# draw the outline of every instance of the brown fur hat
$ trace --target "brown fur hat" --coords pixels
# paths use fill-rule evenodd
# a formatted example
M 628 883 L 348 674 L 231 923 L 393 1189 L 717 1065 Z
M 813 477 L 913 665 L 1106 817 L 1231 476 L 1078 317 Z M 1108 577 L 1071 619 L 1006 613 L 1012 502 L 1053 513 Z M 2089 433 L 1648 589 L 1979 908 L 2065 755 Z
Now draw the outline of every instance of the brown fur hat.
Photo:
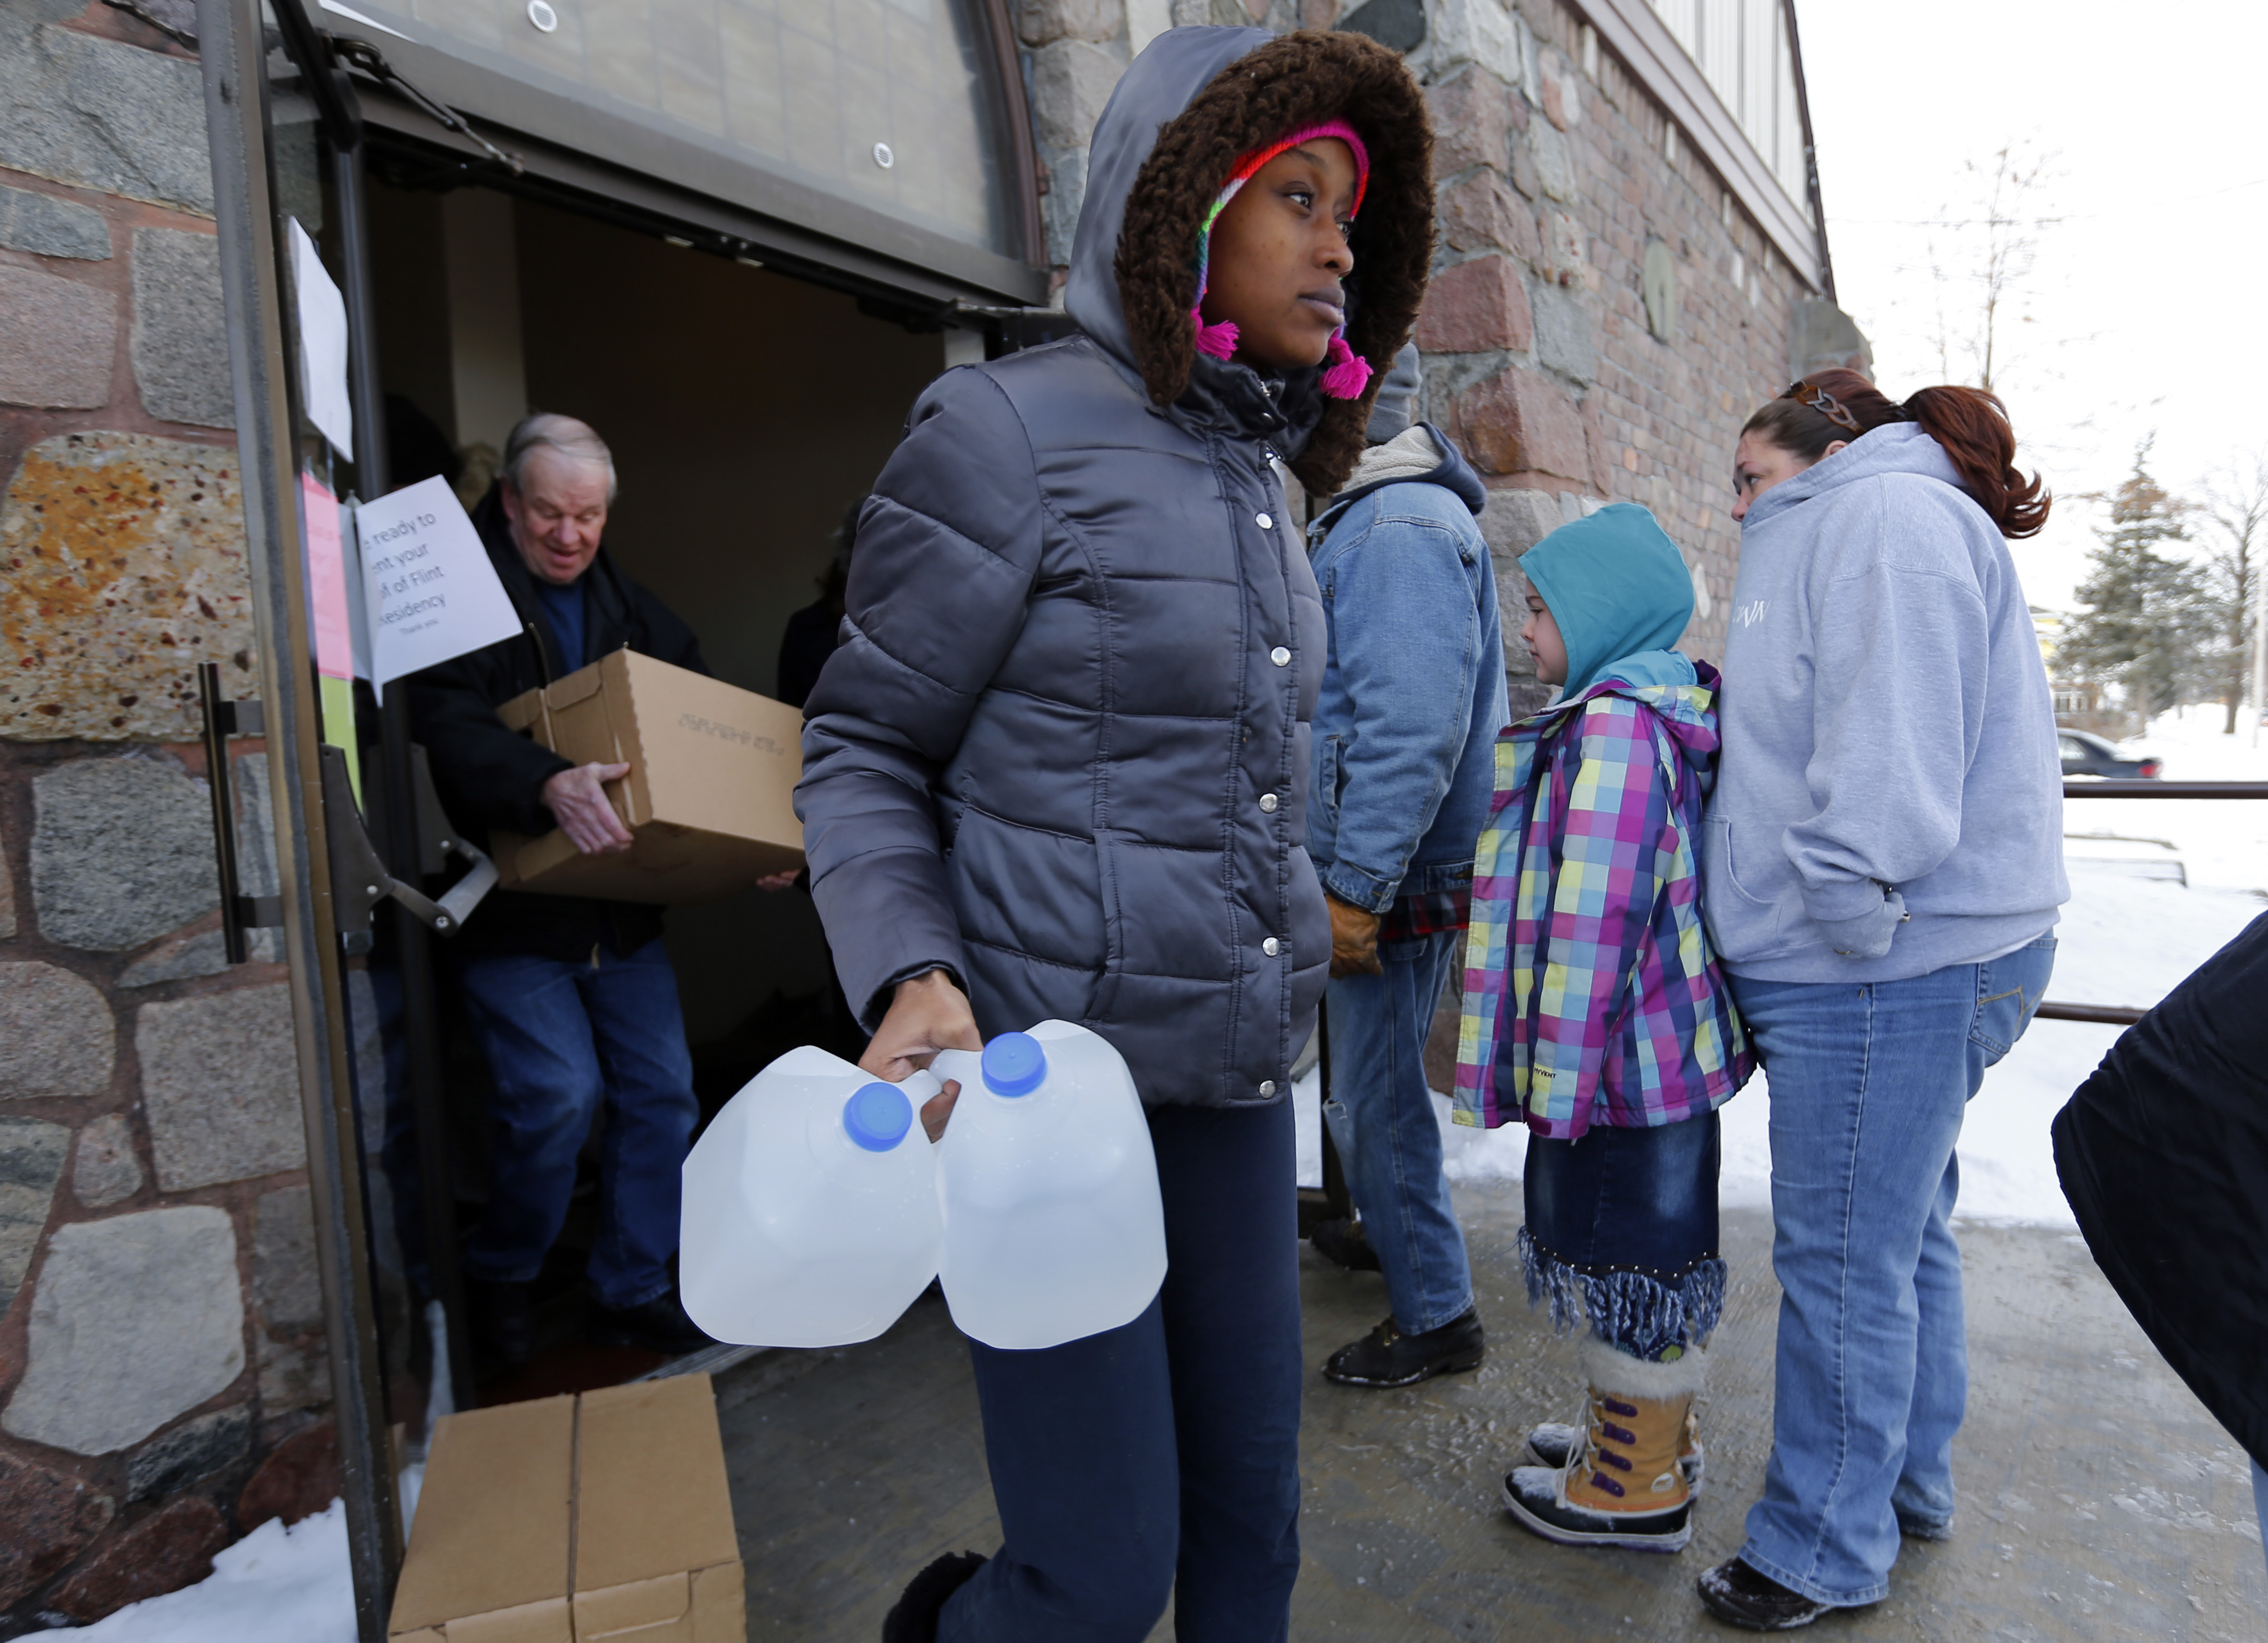
M 1372 400 L 1415 323 L 1432 260 L 1434 207 L 1431 158 L 1432 136 L 1422 92 L 1397 54 L 1359 33 L 1300 31 L 1263 45 L 1225 69 L 1160 132 L 1127 201 L 1115 263 L 1121 302 L 1139 370 L 1153 402 L 1168 405 L 1186 389 L 1197 357 L 1189 313 L 1196 302 L 1197 232 L 1238 158 L 1287 133 L 1337 116 L 1362 134 L 1373 166 L 1363 209 L 1355 225 L 1347 343 L 1373 368 L 1369 387 L 1359 401 L 1331 400 L 1292 469 L 1310 492 L 1325 496 L 1339 490 L 1361 453 Z

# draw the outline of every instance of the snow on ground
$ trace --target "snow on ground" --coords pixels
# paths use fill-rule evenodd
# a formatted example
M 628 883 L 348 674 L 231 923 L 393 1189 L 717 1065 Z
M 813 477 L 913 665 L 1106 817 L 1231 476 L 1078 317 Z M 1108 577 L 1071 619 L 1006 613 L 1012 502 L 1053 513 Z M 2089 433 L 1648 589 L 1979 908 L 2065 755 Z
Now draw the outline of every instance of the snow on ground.
M 2170 842 L 2187 870 L 2189 887 L 2085 865 L 2070 869 L 2073 899 L 2064 909 L 2051 998 L 2148 1008 L 2268 907 L 2268 800 L 2069 800 L 2064 824 L 2067 834 L 2106 833 Z M 2119 1035 L 2117 1027 L 2037 1021 L 1985 1079 L 1970 1109 L 1959 1149 L 1962 1171 L 1961 1219 L 2070 1226 L 2073 1221 L 2054 1173 L 2049 1124 Z M 2191 709 L 2181 717 L 2162 716 L 2137 746 L 2166 760 L 2166 779 L 2268 780 L 2268 732 L 2256 751 L 2246 733 L 2221 735 L 2220 711 Z M 1768 1080 L 1761 1073 L 1725 1108 L 1721 1201 L 1727 1206 L 1769 1208 Z M 1485 1132 L 1452 1125 L 1447 1098 L 1436 1095 L 1447 1175 L 1454 1182 L 1518 1181 L 1525 1157 L 1525 1131 L 1517 1125 Z M 1320 1128 L 1313 1074 L 1299 1086 L 1301 1183 L 1320 1184 Z
M 195 1586 L 129 1606 L 75 1633 L 85 1643 L 354 1643 L 357 1636 L 342 1502 L 289 1529 L 272 1519 L 216 1556 L 213 1573 Z

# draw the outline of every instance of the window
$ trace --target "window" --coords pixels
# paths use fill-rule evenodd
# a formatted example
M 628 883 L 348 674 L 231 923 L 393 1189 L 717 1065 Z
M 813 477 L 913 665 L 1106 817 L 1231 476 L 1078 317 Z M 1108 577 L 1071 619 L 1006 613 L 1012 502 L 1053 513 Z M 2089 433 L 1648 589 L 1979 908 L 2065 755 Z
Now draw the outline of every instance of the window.
M 1021 204 L 1003 134 L 999 58 L 983 0 L 357 0 L 357 8 L 413 41 L 470 65 L 954 242 L 1020 262 L 1023 257 Z M 592 125 L 572 145 L 644 172 L 656 170 L 653 159 Z M 526 100 L 474 94 L 461 106 L 508 125 L 526 122 Z M 389 39 L 382 47 L 408 69 L 416 55 Z M 534 133 L 561 140 L 558 129 Z
M 1649 0 L 1668 30 L 1694 62 L 1796 207 L 1809 218 L 1809 195 L 1793 61 L 1781 0 Z

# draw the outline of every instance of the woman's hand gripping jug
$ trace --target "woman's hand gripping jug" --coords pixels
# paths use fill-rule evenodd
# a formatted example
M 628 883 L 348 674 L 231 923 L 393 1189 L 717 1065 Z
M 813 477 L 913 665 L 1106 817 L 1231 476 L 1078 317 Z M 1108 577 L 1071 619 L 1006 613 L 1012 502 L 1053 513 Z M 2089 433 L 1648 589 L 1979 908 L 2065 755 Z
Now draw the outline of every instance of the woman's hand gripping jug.
M 683 1165 L 680 1290 L 688 1315 L 704 1331 L 724 1342 L 796 1347 L 842 1345 L 869 1339 L 888 1329 L 938 1273 L 943 1241 L 935 1153 L 915 1119 L 916 1108 L 941 1087 L 929 1074 L 917 1073 L 902 1085 L 885 1084 L 824 1050 L 805 1046 L 777 1059 L 736 1094 L 705 1131 Z
M 1140 1315 L 1160 1291 L 1167 1264 L 1160 1197 L 1148 1125 L 1125 1063 L 1104 1039 L 1076 1025 L 1051 1020 L 992 1039 L 982 1054 L 946 1050 L 932 1063 L 936 1077 L 961 1081 L 961 1089 L 938 1153 L 946 1218 L 941 1283 L 956 1326 L 976 1340 L 1003 1350 L 1050 1347 L 1123 1325 Z

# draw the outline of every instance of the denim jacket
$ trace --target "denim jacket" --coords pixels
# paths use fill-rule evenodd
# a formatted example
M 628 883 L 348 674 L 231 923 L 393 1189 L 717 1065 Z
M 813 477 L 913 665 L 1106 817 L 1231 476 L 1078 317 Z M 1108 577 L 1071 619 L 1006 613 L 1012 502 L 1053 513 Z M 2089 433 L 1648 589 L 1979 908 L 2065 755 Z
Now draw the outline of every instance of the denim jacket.
M 1476 523 L 1487 493 L 1445 435 L 1428 428 L 1445 459 L 1431 475 L 1350 489 L 1309 529 L 1313 569 L 1322 596 L 1330 645 L 1313 725 L 1314 769 L 1307 845 L 1326 890 L 1344 902 L 1382 913 L 1398 895 L 1454 889 L 1467 883 L 1491 795 L 1494 740 L 1507 715 L 1500 623 L 1491 555 Z

